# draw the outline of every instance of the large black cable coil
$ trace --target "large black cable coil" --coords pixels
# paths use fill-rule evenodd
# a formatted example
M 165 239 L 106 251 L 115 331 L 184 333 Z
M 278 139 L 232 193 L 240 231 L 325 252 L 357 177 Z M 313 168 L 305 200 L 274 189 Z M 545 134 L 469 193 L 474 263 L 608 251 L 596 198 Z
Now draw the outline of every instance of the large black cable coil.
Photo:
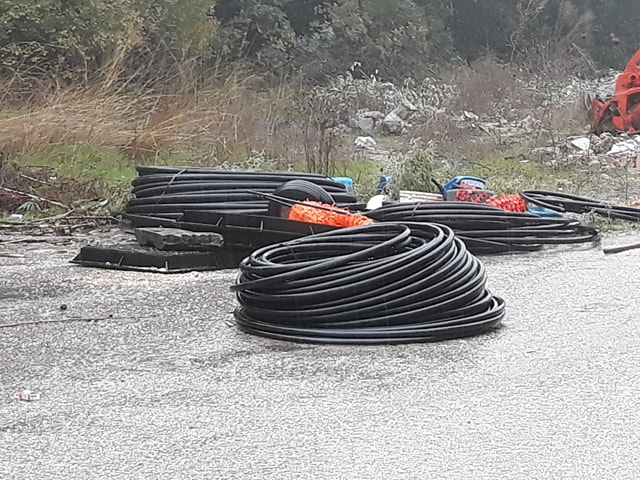
M 140 176 L 156 175 L 167 174 L 165 175 L 186 174 L 214 174 L 235 175 L 235 174 L 242 175 L 247 172 L 243 171 L 223 170 L 216 167 L 196 167 L 174 166 L 137 166 L 136 170 Z M 328 178 L 325 176 L 317 173 L 295 172 L 248 172 L 264 176 L 290 177 L 288 179 L 299 178 Z
M 276 339 L 317 343 L 350 344 L 379 344 L 438 341 L 481 334 L 497 327 L 505 316 L 505 304 L 501 298 L 493 296 L 485 287 L 487 277 L 482 263 L 466 249 L 465 245 L 448 227 L 426 223 L 396 224 L 387 223 L 342 229 L 306 237 L 257 250 L 241 262 L 239 275 L 231 290 L 235 291 L 240 305 L 234 313 L 238 327 L 245 332 Z
M 222 170 L 211 168 L 149 167 L 136 167 L 139 175 L 132 183 L 132 197 L 124 208 L 125 217 L 137 217 L 177 219 L 187 210 L 241 211 L 255 213 L 266 213 L 271 204 L 263 194 L 274 194 L 282 185 L 298 180 L 303 180 L 324 193 L 326 199 L 325 203 L 351 204 L 357 201 L 356 197 L 346 189 L 345 185 L 322 175 L 294 172 L 262 172 Z
M 506 211 L 492 206 L 467 202 L 421 202 L 417 203 L 400 203 L 384 206 L 366 214 L 370 218 L 382 222 L 417 222 L 436 223 L 448 226 L 463 240 L 473 254 L 521 251 L 533 251 L 541 249 L 544 245 L 571 244 L 593 242 L 599 238 L 597 230 L 591 227 L 583 226 L 577 221 L 562 217 L 541 217 L 532 214 Z

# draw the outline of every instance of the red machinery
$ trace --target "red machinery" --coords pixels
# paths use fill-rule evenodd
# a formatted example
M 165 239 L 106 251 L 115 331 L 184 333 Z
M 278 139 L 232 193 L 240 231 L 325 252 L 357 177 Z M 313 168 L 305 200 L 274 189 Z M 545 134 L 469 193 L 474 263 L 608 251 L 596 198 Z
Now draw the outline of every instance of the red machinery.
M 622 73 L 618 74 L 616 78 L 614 95 L 610 98 L 605 100 L 594 98 L 591 104 L 593 121 L 590 133 L 600 134 L 605 131 L 640 133 L 640 50 L 638 50 L 628 63 Z

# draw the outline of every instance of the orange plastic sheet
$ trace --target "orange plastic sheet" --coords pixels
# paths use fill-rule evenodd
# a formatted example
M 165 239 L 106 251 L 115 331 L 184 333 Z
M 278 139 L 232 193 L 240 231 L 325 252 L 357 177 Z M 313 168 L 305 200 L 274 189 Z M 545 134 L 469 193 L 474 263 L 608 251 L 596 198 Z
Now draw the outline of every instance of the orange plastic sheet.
M 362 215 L 351 213 L 346 209 L 339 208 L 334 206 L 313 201 L 305 201 L 304 204 L 296 204 L 291 207 L 288 218 L 292 220 L 343 227 L 348 227 L 372 224 L 373 220 Z

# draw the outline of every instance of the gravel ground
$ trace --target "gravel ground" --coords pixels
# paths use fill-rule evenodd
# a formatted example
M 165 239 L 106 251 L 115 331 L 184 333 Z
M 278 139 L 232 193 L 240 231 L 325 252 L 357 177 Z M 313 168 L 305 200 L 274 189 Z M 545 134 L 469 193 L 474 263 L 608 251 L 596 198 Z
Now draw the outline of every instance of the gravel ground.
M 200 478 L 249 479 L 417 479 L 434 478 L 639 479 L 640 458 L 633 454 L 640 442 L 640 368 L 637 264 L 640 250 L 605 257 L 599 249 L 559 248 L 536 254 L 485 258 L 492 291 L 507 300 L 508 315 L 503 328 L 486 336 L 434 344 L 379 347 L 341 347 L 292 344 L 246 336 L 231 324 L 235 300 L 229 289 L 237 272 L 227 271 L 167 275 L 82 268 L 68 263 L 83 244 L 99 241 L 104 235 L 36 243 L 0 244 L 0 479 L 177 479 Z M 4 328 L 10 324 L 75 317 L 107 319 L 91 322 L 45 323 Z M 41 401 L 21 402 L 12 397 L 22 387 L 43 392 Z M 605 239 L 608 245 L 634 241 L 628 236 Z

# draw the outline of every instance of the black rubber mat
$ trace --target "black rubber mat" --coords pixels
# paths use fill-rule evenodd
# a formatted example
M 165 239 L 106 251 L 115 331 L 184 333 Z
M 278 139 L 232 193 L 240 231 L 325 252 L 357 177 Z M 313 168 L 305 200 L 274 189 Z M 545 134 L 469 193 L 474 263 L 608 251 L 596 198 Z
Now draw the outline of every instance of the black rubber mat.
M 237 268 L 242 259 L 251 253 L 252 249 L 232 246 L 205 252 L 185 251 L 163 251 L 137 245 L 113 245 L 109 246 L 89 246 L 83 247 L 78 255 L 70 263 L 84 266 L 111 269 L 166 273 L 182 273 L 192 271 L 216 270 Z

